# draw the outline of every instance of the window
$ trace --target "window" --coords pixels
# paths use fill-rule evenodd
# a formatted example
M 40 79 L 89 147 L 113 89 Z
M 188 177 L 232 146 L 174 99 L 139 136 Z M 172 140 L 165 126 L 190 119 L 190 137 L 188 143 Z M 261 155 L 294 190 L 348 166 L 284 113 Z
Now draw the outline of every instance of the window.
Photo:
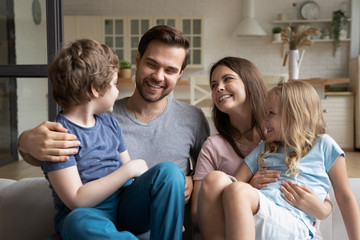
M 167 25 L 175 27 L 183 31 L 190 41 L 190 52 L 191 54 L 188 68 L 195 68 L 202 67 L 203 59 L 202 55 L 203 47 L 203 35 L 202 18 L 197 17 L 193 18 L 169 17 L 151 17 L 147 18 L 94 16 L 64 16 L 64 34 L 65 42 L 72 41 L 79 38 L 86 37 L 97 40 L 111 47 L 116 52 L 120 59 L 124 59 L 130 61 L 132 65 L 135 65 L 138 45 L 142 36 L 147 30 L 156 25 Z
M 154 25 L 166 25 L 174 27 L 176 27 L 176 19 L 172 18 L 167 19 L 165 18 L 158 18 L 155 20 L 156 24 Z
M 190 42 L 190 48 L 191 50 L 189 66 L 200 66 L 202 63 L 202 23 L 201 19 L 183 19 L 182 22 L 182 30 L 185 35 L 189 38 Z
M 120 60 L 125 58 L 125 49 L 124 40 L 125 38 L 124 33 L 125 35 L 124 26 L 124 20 L 122 19 L 105 19 L 104 24 L 104 32 L 105 44 L 112 48 L 116 53 L 118 56 Z
M 156 25 L 167 25 L 181 29 L 190 41 L 190 56 L 189 67 L 202 67 L 202 38 L 203 40 L 202 31 L 202 18 L 172 18 L 156 17 L 154 18 L 131 18 L 127 22 L 125 18 L 116 20 L 115 18 L 112 19 L 108 18 L 105 19 L 105 29 L 104 42 L 115 50 L 120 59 L 129 59 L 129 60 L 133 66 L 136 60 L 137 50 L 139 42 L 142 36 L 147 30 Z M 121 29 L 121 33 L 116 33 L 116 21 L 118 21 L 120 26 L 117 28 Z M 129 29 L 128 33 L 123 29 Z M 118 44 L 116 41 L 118 38 Z
M 140 40 L 142 35 L 148 30 L 151 28 L 150 25 L 150 19 L 131 19 L 130 22 L 130 37 L 129 35 L 130 41 L 130 50 L 129 48 L 130 54 L 130 63 L 134 65 L 136 60 L 138 44 Z

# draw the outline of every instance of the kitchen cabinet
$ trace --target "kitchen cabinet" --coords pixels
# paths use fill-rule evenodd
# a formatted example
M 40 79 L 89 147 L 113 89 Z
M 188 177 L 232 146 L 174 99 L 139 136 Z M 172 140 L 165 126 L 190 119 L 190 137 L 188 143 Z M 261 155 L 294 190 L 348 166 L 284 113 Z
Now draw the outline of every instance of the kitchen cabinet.
M 355 138 L 354 143 L 355 149 L 360 149 L 360 95 L 360 56 L 357 56 L 357 57 L 350 59 L 349 66 L 350 87 L 351 91 L 353 91 L 354 93 L 354 112 L 355 118 L 354 116 L 355 122 Z M 359 4 L 360 6 L 360 1 Z
M 102 44 L 104 42 L 103 38 L 103 31 L 102 18 L 99 16 L 64 16 L 64 41 L 67 42 L 73 41 L 77 39 L 86 38 L 93 39 L 98 41 Z
M 156 25 L 165 24 L 181 29 L 184 34 L 190 39 L 190 54 L 188 68 L 199 69 L 203 69 L 203 48 L 204 30 L 202 17 L 146 17 L 102 16 L 64 16 L 64 39 L 66 43 L 77 39 L 84 38 L 94 39 L 111 47 L 116 53 L 120 59 L 127 59 L 134 67 L 138 49 L 138 44 L 142 36 L 147 30 Z
M 352 92 L 325 92 L 325 97 L 321 100 L 322 106 L 323 111 L 326 124 L 326 131 L 339 145 L 343 149 L 354 149 L 354 96 Z
M 335 92 L 326 91 L 326 86 L 340 84 L 348 84 L 351 80 L 348 78 L 312 78 L 310 79 L 298 79 L 312 85 L 318 93 L 321 100 L 322 107 L 326 124 L 326 132 L 338 143 L 341 148 L 350 150 L 354 150 L 354 124 L 355 126 L 354 117 L 354 93 L 349 91 L 345 92 Z M 299 81 L 297 80 L 289 80 L 292 81 Z

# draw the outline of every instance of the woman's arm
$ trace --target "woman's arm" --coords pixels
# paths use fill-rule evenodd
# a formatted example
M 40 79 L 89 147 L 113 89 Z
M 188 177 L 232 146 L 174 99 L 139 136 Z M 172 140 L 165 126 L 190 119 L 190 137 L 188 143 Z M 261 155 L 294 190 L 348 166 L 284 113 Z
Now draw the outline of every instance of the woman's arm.
M 280 188 L 283 194 L 283 198 L 290 204 L 299 209 L 305 212 L 306 214 L 318 219 L 322 220 L 329 216 L 332 210 L 332 203 L 328 197 L 323 201 L 319 198 L 317 194 L 308 187 L 304 185 L 299 185 L 294 183 L 290 181 L 284 181 Z
M 195 180 L 193 185 L 193 189 L 191 201 L 191 216 L 194 230 L 196 231 L 198 229 L 197 216 L 197 208 L 198 194 L 200 189 L 201 183 L 201 181 L 199 180 Z
M 148 168 L 144 160 L 138 159 L 140 160 L 123 161 L 125 162 L 123 166 L 106 176 L 83 185 L 80 178 L 77 167 L 75 166 L 70 167 L 54 171 L 48 173 L 49 179 L 54 189 L 60 198 L 68 208 L 73 209 L 80 207 L 91 207 L 95 206 L 103 201 L 116 191 L 130 179 L 138 176 L 145 172 Z M 122 154 L 126 159 L 127 150 L 126 154 Z
M 40 165 L 39 161 L 68 161 L 68 155 L 76 154 L 77 152 L 76 147 L 80 145 L 80 142 L 76 140 L 76 136 L 72 134 L 67 133 L 67 129 L 66 129 L 59 123 L 46 121 L 41 124 L 35 128 L 24 132 L 19 136 L 18 141 L 18 148 L 21 155 L 25 161 L 32 165 L 36 166 Z
M 360 210 L 350 186 L 347 173 L 346 166 L 345 158 L 341 154 L 336 160 L 329 172 L 329 176 L 334 190 L 335 197 L 341 212 L 348 236 L 350 240 L 360 239 Z
M 242 181 L 248 183 L 249 183 L 251 179 L 254 175 L 251 171 L 249 167 L 248 167 L 246 163 L 243 163 L 240 167 L 235 176 L 238 181 Z

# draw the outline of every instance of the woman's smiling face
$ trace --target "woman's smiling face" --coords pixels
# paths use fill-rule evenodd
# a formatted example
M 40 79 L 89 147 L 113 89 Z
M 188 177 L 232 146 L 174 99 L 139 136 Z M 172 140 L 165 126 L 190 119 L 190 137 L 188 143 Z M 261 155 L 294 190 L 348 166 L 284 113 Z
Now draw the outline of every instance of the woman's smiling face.
M 212 91 L 212 98 L 214 103 L 219 110 L 225 113 L 229 113 L 232 109 L 236 108 L 237 110 L 241 109 L 242 105 L 244 105 L 246 101 L 246 95 L 245 86 L 242 80 L 238 74 L 226 66 L 222 65 L 218 65 L 220 66 L 216 67 L 211 76 L 210 82 L 210 86 Z

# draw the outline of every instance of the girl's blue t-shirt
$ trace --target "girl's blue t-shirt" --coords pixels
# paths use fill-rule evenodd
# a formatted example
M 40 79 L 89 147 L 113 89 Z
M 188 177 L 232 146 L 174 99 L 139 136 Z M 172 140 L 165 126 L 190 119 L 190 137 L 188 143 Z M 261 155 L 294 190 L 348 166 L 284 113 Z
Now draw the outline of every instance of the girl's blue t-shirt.
M 345 156 L 344 152 L 332 138 L 328 134 L 323 134 L 315 141 L 314 145 L 307 155 L 300 160 L 298 164 L 299 174 L 295 181 L 294 177 L 285 175 L 287 168 L 285 164 L 285 155 L 283 154 L 281 149 L 276 153 L 270 154 L 265 157 L 265 161 L 267 165 L 263 166 L 271 170 L 277 170 L 281 172 L 281 174 L 277 182 L 270 183 L 268 187 L 265 187 L 260 190 L 263 194 L 278 205 L 288 209 L 301 219 L 309 229 L 311 235 L 316 232 L 313 226 L 315 219 L 304 212 L 294 207 L 285 201 L 280 190 L 281 182 L 282 181 L 290 180 L 299 184 L 308 186 L 318 195 L 321 200 L 324 200 L 328 193 L 330 185 L 328 173 L 330 169 L 338 157 L 341 155 Z M 258 162 L 258 156 L 265 151 L 265 142 L 261 142 L 259 146 L 252 151 L 245 159 L 245 162 L 253 174 L 257 172 L 260 166 Z
M 64 117 L 62 113 L 59 113 L 55 121 L 60 123 L 67 129 L 69 133 L 76 135 L 81 144 L 78 148 L 78 153 L 74 155 L 69 155 L 69 160 L 64 162 L 41 162 L 41 166 L 46 178 L 48 179 L 47 173 L 53 171 L 73 166 L 77 166 L 80 177 L 83 184 L 103 177 L 111 173 L 123 165 L 119 153 L 124 152 L 126 148 L 122 131 L 118 122 L 115 118 L 108 114 L 95 114 L 96 123 L 95 126 L 89 128 L 85 128 L 75 124 Z M 50 184 L 53 191 L 55 206 L 58 209 L 64 206 Z

